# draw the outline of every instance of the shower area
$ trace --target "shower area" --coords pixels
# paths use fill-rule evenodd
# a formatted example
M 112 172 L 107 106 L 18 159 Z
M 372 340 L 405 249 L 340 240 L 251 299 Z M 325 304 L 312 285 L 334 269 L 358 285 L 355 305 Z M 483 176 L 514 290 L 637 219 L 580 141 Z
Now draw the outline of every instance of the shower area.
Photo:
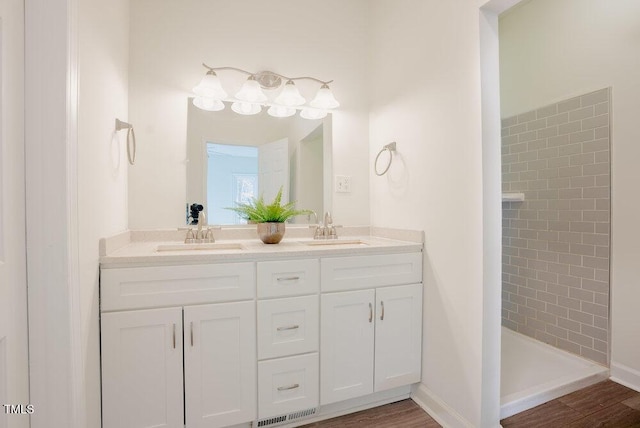
M 611 88 L 604 88 L 510 117 L 502 118 L 502 148 L 503 224 L 501 417 L 504 418 L 604 379 L 608 377 L 609 340 L 610 168 L 610 150 Z

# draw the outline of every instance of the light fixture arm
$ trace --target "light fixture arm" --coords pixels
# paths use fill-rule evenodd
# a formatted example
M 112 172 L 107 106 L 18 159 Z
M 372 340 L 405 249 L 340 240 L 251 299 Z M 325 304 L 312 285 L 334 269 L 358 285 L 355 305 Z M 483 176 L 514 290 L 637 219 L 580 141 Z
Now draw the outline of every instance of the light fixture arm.
M 204 63 L 201 64 L 210 71 L 225 70 L 232 70 L 236 71 L 241 72 L 248 75 L 253 75 L 255 74 L 239 68 L 231 67 L 211 67 Z
M 281 78 L 287 81 L 302 80 L 311 80 L 322 84 L 327 85 L 333 82 L 333 80 L 325 81 L 310 76 L 290 77 L 271 71 L 262 71 L 255 73 L 235 67 L 211 67 L 204 63 L 201 64 L 210 71 L 229 70 L 237 71 L 254 77 L 261 85 L 264 89 L 271 89 L 281 86 Z

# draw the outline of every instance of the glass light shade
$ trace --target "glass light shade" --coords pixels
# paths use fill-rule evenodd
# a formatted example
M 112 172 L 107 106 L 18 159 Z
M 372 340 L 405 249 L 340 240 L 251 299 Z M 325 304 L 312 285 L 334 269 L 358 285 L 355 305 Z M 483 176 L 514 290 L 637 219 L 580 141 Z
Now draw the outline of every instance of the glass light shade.
M 276 103 L 285 106 L 292 107 L 299 106 L 304 104 L 306 100 L 300 94 L 298 90 L 293 81 L 289 80 L 284 86 L 282 90 L 275 100 Z
M 336 108 L 340 105 L 333 95 L 328 85 L 327 84 L 323 84 L 317 93 L 315 97 L 310 103 L 311 106 L 316 108 L 323 109 L 329 109 Z
M 246 115 L 254 115 L 260 113 L 262 109 L 260 105 L 252 103 L 244 102 L 234 102 L 231 107 L 233 111 L 239 114 Z
M 203 110 L 210 111 L 218 111 L 222 110 L 226 107 L 223 102 L 217 99 L 197 96 L 193 100 L 193 105 Z
M 245 82 L 240 90 L 235 96 L 238 100 L 253 103 L 265 102 L 267 99 L 260 86 L 253 76 L 250 76 L 248 80 Z
M 291 107 L 281 106 L 272 106 L 268 109 L 267 113 L 271 116 L 276 117 L 282 117 L 280 118 L 289 117 L 295 115 L 296 111 L 296 109 Z
M 327 112 L 328 111 L 319 109 L 313 108 L 305 108 L 301 111 L 300 115 L 302 118 L 312 120 L 321 119 L 327 116 Z
M 193 88 L 193 92 L 197 95 L 201 97 L 205 97 L 220 100 L 227 98 L 228 95 L 224 89 L 222 88 L 220 80 L 214 71 L 210 70 L 207 73 L 196 87 Z

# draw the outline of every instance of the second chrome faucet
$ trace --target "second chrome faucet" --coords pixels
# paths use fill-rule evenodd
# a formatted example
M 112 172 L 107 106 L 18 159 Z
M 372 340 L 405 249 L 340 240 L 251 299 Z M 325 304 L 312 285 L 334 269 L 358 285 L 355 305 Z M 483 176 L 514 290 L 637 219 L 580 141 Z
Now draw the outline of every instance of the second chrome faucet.
M 198 220 L 198 226 L 196 230 L 189 228 L 186 235 L 184 242 L 188 244 L 199 243 L 212 243 L 216 241 L 213 234 L 213 228 L 207 226 L 206 219 L 204 212 L 200 212 Z
M 327 211 L 324 216 L 323 224 L 317 224 L 314 234 L 314 239 L 338 239 L 336 228 L 333 224 L 333 220 L 330 212 Z

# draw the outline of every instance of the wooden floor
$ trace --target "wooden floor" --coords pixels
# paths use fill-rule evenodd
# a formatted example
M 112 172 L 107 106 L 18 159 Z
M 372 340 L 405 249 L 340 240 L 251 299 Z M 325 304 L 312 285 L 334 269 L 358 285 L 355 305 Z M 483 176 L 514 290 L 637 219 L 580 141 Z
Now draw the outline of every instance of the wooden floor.
M 402 401 L 347 415 L 319 422 L 306 425 L 303 427 L 310 428 L 359 428 L 363 427 L 370 428 L 438 428 L 441 426 L 436 422 L 414 402 L 410 398 Z
M 508 418 L 501 421 L 503 428 L 516 427 L 520 428 L 557 427 L 575 428 L 608 427 L 617 428 L 640 427 L 640 393 L 608 380 L 564 396 Z
M 604 381 L 554 400 L 501 421 L 503 428 L 591 428 L 600 427 L 623 428 L 640 428 L 640 393 L 610 381 Z M 441 426 L 411 400 L 405 400 L 325 421 L 304 425 L 308 428 L 428 428 L 436 428 Z

